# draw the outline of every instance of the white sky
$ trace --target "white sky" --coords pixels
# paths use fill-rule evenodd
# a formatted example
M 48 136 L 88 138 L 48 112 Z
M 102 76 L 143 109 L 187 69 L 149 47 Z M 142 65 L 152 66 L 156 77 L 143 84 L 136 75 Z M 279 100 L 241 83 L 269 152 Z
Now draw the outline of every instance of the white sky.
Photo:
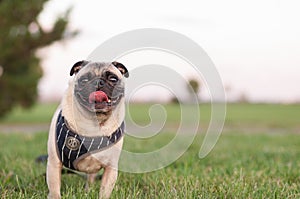
M 40 83 L 40 94 L 43 99 L 50 99 L 59 97 L 67 87 L 68 76 L 70 68 L 76 61 L 84 59 L 100 44 L 111 37 L 123 32 L 139 28 L 161 28 L 173 30 L 185 35 L 195 41 L 206 51 L 217 67 L 225 86 L 232 88 L 227 94 L 229 100 L 235 99 L 244 92 L 251 101 L 289 102 L 300 101 L 300 27 L 299 23 L 300 17 L 300 0 L 254 0 L 250 1 L 238 0 L 183 1 L 173 0 L 156 0 L 148 1 L 134 0 L 120 1 L 112 0 L 108 1 L 76 0 L 51 0 L 45 8 L 45 12 L 39 18 L 45 28 L 53 22 L 53 18 L 70 6 L 73 6 L 70 21 L 70 28 L 81 30 L 80 35 L 73 39 L 62 44 L 55 44 L 39 53 L 44 57 L 43 67 L 44 71 L 44 76 Z

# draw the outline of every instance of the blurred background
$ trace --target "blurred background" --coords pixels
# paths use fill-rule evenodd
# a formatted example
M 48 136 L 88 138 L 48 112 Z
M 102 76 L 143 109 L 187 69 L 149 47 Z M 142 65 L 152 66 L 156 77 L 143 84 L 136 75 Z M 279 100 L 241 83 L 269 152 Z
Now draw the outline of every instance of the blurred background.
M 300 29 L 297 23 L 300 14 L 296 11 L 299 6 L 298 1 L 284 1 L 276 0 L 254 1 L 248 2 L 235 0 L 223 1 L 214 0 L 209 2 L 195 1 L 184 2 L 180 1 L 153 1 L 149 2 L 133 1 L 126 2 L 118 1 L 94 1 L 53 0 L 49 1 L 33 1 L 30 6 L 23 3 L 10 3 L 14 11 L 10 13 L 10 8 L 5 7 L 5 1 L 1 2 L 2 15 L 1 26 L 2 31 L 1 42 L 2 55 L 0 60 L 2 79 L 4 78 L 12 59 L 19 60 L 18 67 L 23 68 L 22 66 L 25 62 L 9 54 L 3 55 L 6 48 L 23 48 L 39 59 L 38 63 L 28 60 L 32 65 L 37 64 L 36 70 L 40 70 L 38 77 L 38 99 L 42 101 L 58 101 L 66 88 L 68 79 L 67 75 L 72 64 L 79 60 L 84 59 L 100 44 L 113 36 L 133 29 L 149 27 L 169 29 L 184 34 L 199 44 L 209 55 L 217 67 L 226 88 L 228 101 L 246 100 L 252 102 L 293 103 L 300 101 L 299 79 L 299 63 L 300 42 L 299 35 Z M 32 37 L 31 40 L 18 41 L 18 37 Z M 42 33 L 50 33 L 52 31 L 52 35 L 41 37 Z M 35 37 L 39 44 L 31 45 Z M 56 23 L 58 19 L 62 20 L 60 24 Z M 8 31 L 6 36 L 3 30 Z M 18 42 L 23 44 L 14 45 Z
M 135 0 L 127 2 L 115 1 L 98 2 L 94 1 L 63 1 L 53 0 L 46 4 L 44 10 L 39 17 L 39 21 L 45 28 L 51 26 L 55 18 L 71 6 L 73 8 L 70 14 L 68 27 L 70 31 L 78 30 L 79 34 L 72 39 L 64 42 L 57 43 L 41 51 L 39 55 L 43 58 L 42 66 L 44 71 L 44 75 L 39 84 L 39 95 L 41 100 L 54 100 L 60 97 L 65 88 L 67 80 L 66 76 L 70 67 L 75 61 L 86 58 L 99 44 L 115 35 L 134 29 L 148 27 L 169 29 L 185 35 L 195 41 L 204 49 L 214 62 L 220 74 L 227 92 L 228 101 L 234 101 L 245 100 L 253 102 L 292 103 L 300 101 L 299 75 L 300 54 L 300 40 L 299 36 L 300 28 L 296 25 L 300 15 L 297 9 L 299 5 L 299 1 L 291 1 L 269 0 L 261 1 L 257 0 L 249 2 L 236 0 L 222 1 L 215 0 L 211 1 L 191 1 L 187 2 L 177 1 L 152 1 L 147 3 Z
M 213 61 L 223 82 L 228 103 L 252 103 L 295 104 L 300 102 L 299 74 L 300 29 L 297 23 L 300 14 L 297 10 L 299 2 L 290 0 L 285 2 L 278 0 L 253 1 L 249 2 L 235 0 L 223 1 L 214 0 L 209 2 L 195 1 L 184 2 L 180 1 L 152 1 L 147 3 L 135 0 L 127 2 L 119 1 L 91 1 L 85 2 L 77 0 L 52 0 L 48 1 L 38 0 L 29 2 L 7 1 L 0 1 L 0 91 L 0 116 L 7 116 L 12 111 L 30 107 L 35 104 L 50 104 L 56 106 L 68 85 L 69 71 L 72 65 L 79 60 L 86 59 L 100 44 L 114 36 L 130 30 L 142 28 L 159 28 L 172 30 L 182 34 L 199 44 Z M 178 85 L 178 92 L 185 96 L 183 102 L 189 102 L 189 94 L 197 94 L 200 103 L 207 103 L 211 101 L 209 91 L 204 80 L 187 67 L 173 65 L 180 68 L 180 75 L 185 77 L 189 81 Z M 131 102 L 146 103 L 154 103 L 158 102 L 169 103 L 178 103 L 177 99 L 165 89 L 147 86 L 130 97 Z M 125 60 L 125 64 L 130 71 L 133 67 Z M 154 77 L 157 71 L 153 70 L 153 74 L 148 75 Z
M 250 2 L 234 0 L 224 1 L 191 1 L 187 2 L 166 0 L 162 1 L 141 2 L 136 0 L 128 1 L 114 1 L 44 0 L 35 0 L 30 3 L 5 1 L 1 0 L 0 5 L 0 51 L 0 86 L 1 90 L 0 107 L 0 115 L 4 115 L 17 106 L 30 107 L 36 102 L 58 102 L 66 89 L 69 78 L 68 74 L 71 67 L 76 61 L 84 59 L 100 44 L 115 35 L 138 28 L 158 28 L 169 29 L 185 35 L 197 43 L 204 49 L 215 64 L 223 82 L 228 102 L 272 103 L 291 104 L 300 102 L 300 91 L 299 84 L 300 44 L 298 20 L 300 15 L 297 9 L 300 3 L 296 1 L 267 0 L 263 1 L 254 0 Z M 201 102 L 208 102 L 210 97 L 203 81 L 189 70 L 185 71 L 183 66 L 182 73 L 189 80 L 188 84 L 192 85 L 192 91 L 198 95 Z M 143 102 L 156 101 L 171 102 L 175 100 L 172 95 L 165 94 L 161 89 L 160 97 L 150 98 L 159 90 L 145 87 L 143 92 L 136 93 L 133 101 Z M 187 85 L 177 88 L 188 97 Z M 128 65 L 129 71 L 132 66 Z
M 219 140 L 219 134 L 206 133 L 212 119 L 212 109 L 210 91 L 206 86 L 205 77 L 195 74 L 190 65 L 179 61 L 164 68 L 160 66 L 169 56 L 147 51 L 129 55 L 121 60 L 128 68 L 131 74 L 127 81 L 127 92 L 139 77 L 140 72 L 145 75 L 143 70 L 134 69 L 134 58 L 148 58 L 146 64 L 155 64 L 149 66 L 146 74 L 149 81 L 161 76 L 166 82 L 176 83 L 176 96 L 165 87 L 158 84 L 142 87 L 134 93 L 126 93 L 127 98 L 126 131 L 124 149 L 133 152 L 148 152 L 159 151 L 169 144 L 178 134 L 178 130 L 183 126 L 184 137 L 193 143 L 180 158 L 167 167 L 159 171 L 138 175 L 121 172 L 112 198 L 300 198 L 300 144 L 300 66 L 300 51 L 299 0 L 216 0 L 204 1 L 154 0 L 150 1 L 132 0 L 123 1 L 69 0 L 0 0 L 0 198 L 47 198 L 48 189 L 44 178 L 45 165 L 36 163 L 34 158 L 47 153 L 47 136 L 51 118 L 62 96 L 68 85 L 70 69 L 75 62 L 85 59 L 101 44 L 111 38 L 124 32 L 142 28 L 158 28 L 171 30 L 184 35 L 200 45 L 213 62 L 222 80 L 227 99 L 225 125 Z M 62 188 L 63 198 L 81 198 L 84 181 L 78 176 L 64 175 L 64 182 L 70 181 Z M 198 158 L 200 148 L 206 135 L 213 135 L 218 141 L 211 153 L 203 159 Z M 86 198 L 97 198 L 98 189 L 93 188 L 88 194 Z M 174 69 L 175 73 L 162 75 L 162 69 Z M 173 80 L 173 76 L 182 77 L 185 81 Z M 198 104 L 191 100 L 196 93 Z M 148 162 L 131 161 L 135 164 Z

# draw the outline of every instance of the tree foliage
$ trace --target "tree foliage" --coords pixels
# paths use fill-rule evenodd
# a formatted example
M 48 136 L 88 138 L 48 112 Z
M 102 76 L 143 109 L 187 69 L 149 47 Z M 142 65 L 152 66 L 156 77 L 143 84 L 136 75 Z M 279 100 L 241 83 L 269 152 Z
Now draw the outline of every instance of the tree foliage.
M 2 73 L 0 77 L 0 117 L 17 105 L 21 105 L 23 107 L 29 107 L 34 103 L 37 98 L 37 85 L 39 80 L 42 75 L 42 70 L 40 66 L 40 59 L 36 54 L 37 50 L 53 43 L 75 35 L 76 31 L 67 33 L 67 30 L 69 11 L 67 11 L 61 16 L 57 17 L 52 27 L 45 29 L 41 26 L 38 20 L 38 16 L 43 10 L 44 5 L 49 0 L 32 0 L 28 1 L 10 0 L 0 0 L 0 65 Z
M 191 92 L 197 94 L 199 91 L 200 84 L 199 83 L 196 79 L 190 79 L 188 82 L 188 87 L 190 91 Z
M 191 101 L 195 100 L 194 99 L 194 95 L 195 96 L 197 97 L 197 101 L 198 99 L 201 85 L 199 81 L 196 79 L 192 79 L 194 78 L 190 79 L 189 78 L 187 88 L 191 95 Z

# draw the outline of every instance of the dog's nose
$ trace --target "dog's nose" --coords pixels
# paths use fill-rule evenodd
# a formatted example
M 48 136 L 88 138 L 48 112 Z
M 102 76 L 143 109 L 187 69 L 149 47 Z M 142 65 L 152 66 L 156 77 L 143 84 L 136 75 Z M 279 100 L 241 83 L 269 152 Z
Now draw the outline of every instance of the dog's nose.
M 97 88 L 102 88 L 104 86 L 105 82 L 103 79 L 100 79 L 96 80 L 95 84 Z

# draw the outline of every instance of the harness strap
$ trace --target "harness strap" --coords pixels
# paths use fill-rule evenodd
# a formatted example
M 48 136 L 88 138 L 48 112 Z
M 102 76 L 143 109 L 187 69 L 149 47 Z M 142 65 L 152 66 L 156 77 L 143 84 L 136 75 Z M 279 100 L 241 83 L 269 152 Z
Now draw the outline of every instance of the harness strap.
M 114 133 L 109 136 L 98 136 L 94 137 L 84 136 L 78 134 L 69 129 L 62 114 L 62 111 L 60 111 L 57 121 L 56 126 L 56 138 L 58 154 L 59 157 L 64 166 L 70 169 L 75 170 L 74 161 L 87 153 L 91 153 L 105 149 L 109 147 L 118 142 L 124 133 L 125 125 L 124 120 L 121 125 Z

